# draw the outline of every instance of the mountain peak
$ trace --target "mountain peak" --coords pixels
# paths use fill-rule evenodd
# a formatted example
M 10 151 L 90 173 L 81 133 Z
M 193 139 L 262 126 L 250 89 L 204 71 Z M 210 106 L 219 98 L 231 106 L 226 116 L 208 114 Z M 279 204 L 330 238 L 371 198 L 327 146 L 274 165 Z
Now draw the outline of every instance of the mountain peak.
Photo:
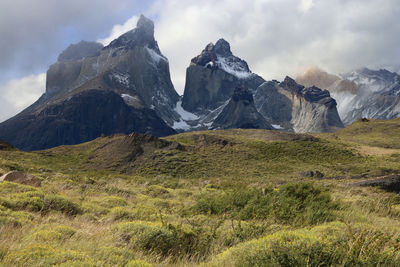
M 154 37 L 154 22 L 148 18 L 143 15 L 141 15 L 137 23 L 137 27 L 132 30 L 127 32 L 111 42 L 106 48 L 133 48 L 137 46 L 145 46 L 155 50 L 159 53 L 159 49 Z
M 216 42 L 216 43 L 214 47 L 216 54 L 226 57 L 229 56 L 233 55 L 232 54 L 231 50 L 230 45 L 227 41 L 222 38 Z
M 154 36 L 154 22 L 150 19 L 146 17 L 142 14 L 139 19 L 137 23 L 137 29 L 141 29 L 148 34 L 152 36 Z

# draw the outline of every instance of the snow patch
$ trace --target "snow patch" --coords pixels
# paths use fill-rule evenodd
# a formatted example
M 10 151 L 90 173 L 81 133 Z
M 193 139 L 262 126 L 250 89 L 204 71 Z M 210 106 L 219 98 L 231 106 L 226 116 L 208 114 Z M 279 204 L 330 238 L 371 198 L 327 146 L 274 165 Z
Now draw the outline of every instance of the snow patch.
M 168 62 L 168 59 L 163 56 L 159 54 L 154 50 L 147 47 L 145 47 L 148 53 L 155 64 L 157 64 L 162 60 Z
M 175 121 L 172 127 L 173 129 L 178 130 L 190 130 L 191 128 L 191 126 L 187 124 L 184 120 L 179 120 L 181 121 Z
M 196 120 L 200 118 L 196 115 L 183 109 L 182 104 L 182 100 L 178 101 L 175 108 L 174 109 L 180 116 L 183 120 Z
M 130 79 L 130 75 L 128 74 L 117 73 L 113 73 L 112 75 L 112 79 L 118 83 L 127 87 L 129 87 Z
M 128 94 L 121 94 L 121 96 L 123 100 L 126 104 L 130 106 L 134 106 L 138 103 L 140 103 L 140 101 L 137 96 L 132 96 Z
M 276 124 L 271 124 L 274 129 L 281 130 L 286 129 L 281 126 Z
M 228 73 L 233 75 L 240 79 L 246 79 L 252 76 L 254 74 L 250 72 L 249 72 L 244 65 L 239 62 L 236 61 L 231 58 L 228 58 L 217 56 L 217 60 L 216 62 L 217 66 Z

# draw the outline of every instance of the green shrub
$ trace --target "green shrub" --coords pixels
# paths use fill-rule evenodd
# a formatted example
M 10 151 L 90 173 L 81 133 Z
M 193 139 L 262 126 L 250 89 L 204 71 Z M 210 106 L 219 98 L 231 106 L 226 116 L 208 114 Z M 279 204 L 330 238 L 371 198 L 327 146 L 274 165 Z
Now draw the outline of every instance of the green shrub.
M 211 232 L 205 229 L 186 225 L 171 225 L 173 224 L 164 225 L 146 222 L 128 222 L 124 223 L 118 224 L 116 228 L 121 241 L 127 244 L 134 249 L 142 251 L 147 253 L 159 255 L 164 258 L 168 256 L 174 259 L 186 257 L 194 257 L 201 258 L 209 252 L 211 247 L 212 236 Z
M 148 186 L 145 192 L 148 195 L 152 197 L 165 198 L 170 196 L 170 195 L 169 191 L 165 188 L 159 185 L 151 185 L 149 186 Z
M 333 211 L 339 208 L 339 204 L 333 201 L 327 189 L 310 183 L 291 183 L 286 184 L 275 190 L 268 188 L 265 191 L 252 189 L 239 189 L 227 191 L 223 191 L 205 192 L 201 194 L 193 208 L 197 212 L 205 214 L 228 214 L 233 218 L 245 220 L 254 219 L 270 219 L 276 222 L 295 225 L 310 225 L 333 220 Z
M 38 189 L 34 187 L 26 185 L 16 183 L 5 181 L 4 181 L 0 183 L 0 192 L 3 196 L 7 194 L 14 193 L 19 193 L 31 191 L 38 191 Z
M 19 193 L 12 196 L 12 197 L 14 209 L 22 210 L 26 210 L 30 211 L 37 212 L 42 210 L 44 206 L 44 195 L 42 192 L 36 191 L 27 191 L 29 192 Z
M 153 267 L 153 265 L 148 263 L 144 261 L 138 260 L 134 260 L 130 261 L 127 265 L 126 263 L 125 267 Z
M 111 218 L 112 219 L 116 221 L 117 220 L 130 219 L 133 217 L 132 212 L 132 211 L 125 209 L 127 208 L 121 207 L 115 207 L 111 209 L 109 214 Z
M 2 261 L 7 266 L 51 266 L 71 261 L 71 262 L 78 261 L 85 261 L 89 260 L 87 256 L 83 253 L 71 250 L 59 249 L 54 249 L 53 247 L 49 246 L 35 244 L 35 245 L 28 246 L 20 250 L 13 251 L 9 251 Z
M 44 203 L 43 210 L 41 210 L 45 213 L 52 210 L 61 212 L 71 216 L 76 215 L 82 213 L 82 208 L 76 203 L 65 197 L 57 195 L 46 195 L 44 199 Z
M 93 258 L 94 258 L 102 263 L 101 265 L 112 266 L 126 266 L 126 264 L 130 261 L 134 259 L 134 254 L 129 249 L 125 248 L 120 248 L 108 246 L 102 246 L 97 248 L 93 254 Z
M 8 252 L 8 248 L 4 246 L 0 246 L 0 262 L 1 262 Z
M 72 237 L 76 232 L 76 230 L 70 227 L 63 225 L 58 225 L 56 226 L 46 226 L 42 229 L 35 232 L 34 232 L 32 236 L 34 240 L 41 242 L 43 242 L 64 241 Z
M 94 267 L 98 266 L 91 260 L 85 260 L 83 261 L 79 260 L 77 261 L 73 260 L 69 260 L 65 262 L 60 264 L 54 265 L 51 267 Z
M 363 266 L 400 266 L 399 257 L 399 249 L 396 244 L 390 241 L 391 237 L 388 235 L 384 235 L 375 229 L 363 228 L 365 226 L 357 226 L 349 232 L 349 227 L 342 223 L 335 222 L 320 226 L 315 227 L 311 229 L 287 230 L 280 231 L 262 238 L 237 245 L 238 246 L 229 249 L 219 255 L 211 262 L 204 266 L 238 266 L 242 267 L 251 266 Z
M 23 211 L 13 211 L 9 209 L 4 209 L 6 210 L 0 210 L 0 226 L 3 225 L 12 225 L 16 227 L 22 226 L 24 224 L 33 220 L 34 216 L 31 214 L 27 212 Z
M 127 204 L 126 200 L 120 197 L 114 196 L 108 196 L 101 199 L 100 204 L 105 207 L 110 208 L 117 207 L 126 206 Z

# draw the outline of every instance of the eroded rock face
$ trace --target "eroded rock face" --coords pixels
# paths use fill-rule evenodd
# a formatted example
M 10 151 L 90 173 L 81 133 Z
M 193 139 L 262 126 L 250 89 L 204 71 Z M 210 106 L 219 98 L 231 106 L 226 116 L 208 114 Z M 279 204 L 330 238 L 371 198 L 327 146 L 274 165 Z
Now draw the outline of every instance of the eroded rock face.
M 215 45 L 212 43 L 208 44 L 201 54 L 191 60 L 191 63 L 187 70 L 186 77 L 186 81 L 184 95 L 182 102 L 182 107 L 188 111 L 201 113 L 205 110 L 213 110 L 219 107 L 232 96 L 235 88 L 243 85 L 252 90 L 256 89 L 264 80 L 259 76 L 251 72 L 245 61 L 233 55 L 231 51 L 229 43 L 223 39 L 219 39 Z
M 39 100 L 16 116 L 5 122 L 0 124 L 0 137 L 17 147 L 24 150 L 41 149 L 64 144 L 74 144 L 90 140 L 103 134 L 139 132 L 161 136 L 176 133 L 171 127 L 179 117 L 175 109 L 179 97 L 172 84 L 170 77 L 168 60 L 162 55 L 154 36 L 154 23 L 150 20 L 141 15 L 136 28 L 124 34 L 105 47 L 97 43 L 81 42 L 66 49 L 59 57 L 58 62 L 51 66 L 47 74 L 46 93 L 41 96 Z M 110 96 L 109 103 L 102 98 Z M 92 103 L 92 99 L 100 101 L 98 104 Z M 94 115 L 93 110 L 97 111 L 98 119 Z M 85 108 L 85 104 L 93 108 Z M 74 112 L 75 108 L 81 112 Z M 116 123 L 117 118 L 121 121 Z
M 229 102 L 218 116 L 214 121 L 211 128 L 218 129 L 240 128 L 249 129 L 268 129 L 272 130 L 273 128 L 261 114 L 257 110 L 255 107 L 252 93 L 247 89 L 243 87 L 239 87 L 235 89 L 235 90 Z
M 28 185 L 36 187 L 40 187 L 41 185 L 41 180 L 37 177 L 33 175 L 24 173 L 19 171 L 11 171 L 1 177 L 0 178 L 0 182 L 5 181 L 17 183 L 21 184 Z
M 274 82 L 265 83 L 256 90 L 255 97 L 256 106 L 260 113 L 272 123 L 280 126 L 280 127 L 300 133 L 311 132 L 317 133 L 322 132 L 331 132 L 344 127 L 341 121 L 336 108 L 336 101 L 330 97 L 329 91 L 320 89 L 316 87 L 305 88 L 304 86 L 297 84 L 291 77 L 286 77 L 282 83 Z
M 9 120 L 3 123 L 0 129 L 0 135 L 4 136 L 8 139 L 13 140 L 15 146 L 28 150 L 36 150 L 54 147 L 61 145 L 70 145 L 84 142 L 95 139 L 103 134 L 108 135 L 116 133 L 122 133 L 127 134 L 134 132 L 150 134 L 156 136 L 164 136 L 176 133 L 162 119 L 158 117 L 154 110 L 148 109 L 137 109 L 126 104 L 121 97 L 112 91 L 100 90 L 87 90 L 75 95 L 70 98 L 49 106 L 41 110 L 38 114 L 22 116 L 17 120 Z M 3 129 L 9 130 L 5 133 Z

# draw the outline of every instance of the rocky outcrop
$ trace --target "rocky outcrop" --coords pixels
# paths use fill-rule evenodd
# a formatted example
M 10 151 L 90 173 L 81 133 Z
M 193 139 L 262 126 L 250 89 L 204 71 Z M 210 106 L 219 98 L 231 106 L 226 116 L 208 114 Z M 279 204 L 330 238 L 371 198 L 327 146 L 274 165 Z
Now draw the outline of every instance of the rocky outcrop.
M 232 96 L 235 88 L 243 85 L 252 90 L 256 89 L 264 80 L 257 75 L 251 72 L 245 61 L 233 55 L 231 51 L 229 43 L 223 39 L 219 39 L 215 45 L 211 43 L 207 45 L 200 55 L 192 59 L 190 65 L 187 69 L 186 76 L 186 81 L 184 95 L 182 102 L 182 107 L 191 112 L 203 113 L 215 109 L 219 107 Z
M 7 151 L 10 150 L 14 150 L 15 148 L 11 145 L 8 143 L 1 140 L 0 141 L 0 151 L 3 150 Z
M 304 86 L 297 84 L 291 77 L 286 77 L 282 83 L 276 82 L 269 82 L 262 84 L 255 92 L 256 106 L 260 113 L 272 124 L 278 126 L 277 128 L 282 128 L 300 133 L 311 132 L 317 133 L 322 132 L 331 132 L 344 127 L 341 121 L 336 108 L 336 101 L 330 97 L 329 91 L 320 89 L 316 87 L 305 88 Z
M 70 145 L 84 142 L 95 139 L 103 134 L 108 135 L 116 133 L 122 133 L 127 134 L 132 132 L 136 132 L 150 134 L 156 136 L 164 136 L 176 133 L 162 119 L 158 117 L 154 110 L 145 108 L 141 109 L 137 109 L 131 106 L 127 105 L 121 97 L 112 91 L 100 90 L 85 90 L 84 91 L 43 109 L 37 114 L 20 116 L 18 120 L 9 120 L 1 124 L 0 135 L 17 147 L 26 150 L 36 150 L 54 147 L 61 145 Z
M 11 171 L 0 177 L 0 182 L 5 181 L 17 183 L 21 184 L 28 185 L 36 187 L 40 187 L 41 185 L 41 180 L 37 177 L 33 175 L 24 173 L 19 171 Z
M 261 114 L 260 114 L 255 107 L 252 93 L 247 89 L 243 87 L 239 87 L 235 89 L 235 90 L 229 102 L 218 116 L 214 121 L 212 125 L 213 130 L 214 129 L 245 128 L 246 129 L 268 129 L 272 130 L 273 128 Z
M 338 76 L 336 77 L 340 78 L 334 81 L 326 78 L 323 82 L 332 95 L 338 102 L 338 111 L 341 118 L 345 125 L 347 125 L 361 118 L 388 119 L 396 118 L 400 116 L 400 75 L 386 70 L 380 70 L 376 71 L 365 68 Z M 306 80 L 304 75 L 297 78 L 297 81 L 310 84 L 317 85 L 321 82 L 320 76 L 323 71 L 317 72 L 309 71 L 306 76 Z M 334 76 L 327 73 L 328 76 Z

